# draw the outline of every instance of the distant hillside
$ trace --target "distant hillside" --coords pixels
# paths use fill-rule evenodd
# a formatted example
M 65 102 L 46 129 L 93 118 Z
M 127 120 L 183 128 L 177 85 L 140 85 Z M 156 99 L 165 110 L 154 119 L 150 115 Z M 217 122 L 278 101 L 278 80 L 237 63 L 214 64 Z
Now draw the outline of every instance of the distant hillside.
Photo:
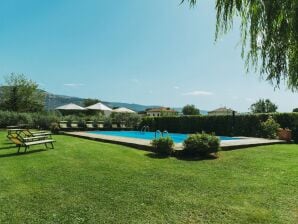
M 70 103 L 73 103 L 83 106 L 83 104 L 84 98 L 74 97 L 67 96 L 63 95 L 57 95 L 49 93 L 46 93 L 46 95 L 45 106 L 47 110 L 52 110 L 59 106 Z M 137 104 L 124 103 L 118 102 L 112 102 L 102 101 L 102 103 L 110 107 L 110 108 L 119 107 L 124 107 L 128 108 L 137 112 L 146 110 L 146 109 L 154 107 L 160 107 L 158 106 L 149 106 Z
M 124 103 L 118 102 L 107 102 L 103 101 L 102 103 L 110 107 L 110 108 L 117 107 L 124 107 L 128 108 L 137 112 L 142 111 L 146 111 L 144 110 L 151 108 L 158 107 L 160 106 L 152 105 L 154 106 L 149 106 L 137 104 Z
M 58 95 L 46 92 L 47 91 L 39 90 L 43 92 L 44 92 L 46 96 L 45 99 L 45 106 L 46 110 L 52 110 L 59 106 L 61 106 L 66 104 L 73 103 L 83 106 L 83 104 L 84 98 L 74 97 L 62 95 Z M 128 108 L 137 112 L 142 111 L 144 111 L 149 108 L 159 107 L 161 106 L 155 105 L 148 105 L 150 106 L 131 103 L 113 102 L 103 101 L 102 103 L 110 107 L 110 108 L 119 107 L 124 107 Z M 201 114 L 207 114 L 207 111 L 203 110 L 200 110 Z M 180 112 L 182 111 L 182 108 L 172 108 Z M 1 95 L 1 90 L 4 88 L 0 86 L 0 97 Z
M 46 109 L 48 110 L 52 110 L 59 106 L 65 105 L 66 104 L 73 103 L 77 104 L 81 106 L 83 106 L 83 103 L 84 99 L 82 98 L 77 97 L 73 97 L 61 95 L 57 95 L 49 93 L 46 93 L 45 104 Z

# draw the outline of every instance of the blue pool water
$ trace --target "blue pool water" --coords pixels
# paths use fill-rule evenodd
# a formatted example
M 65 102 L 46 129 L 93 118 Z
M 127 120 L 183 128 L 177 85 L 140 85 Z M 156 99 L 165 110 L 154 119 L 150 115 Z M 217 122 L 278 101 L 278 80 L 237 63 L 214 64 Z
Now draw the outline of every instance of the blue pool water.
M 87 133 L 96 134 L 107 135 L 111 136 L 115 136 L 131 138 L 143 139 L 147 140 L 151 140 L 155 138 L 155 132 L 150 132 L 130 131 L 90 131 Z M 173 133 L 169 133 L 169 135 L 173 140 L 176 143 L 182 143 L 188 136 L 187 134 Z M 237 140 L 241 138 L 239 138 L 223 136 L 217 136 L 219 137 L 221 141 L 230 140 Z M 159 133 L 156 137 L 160 137 Z

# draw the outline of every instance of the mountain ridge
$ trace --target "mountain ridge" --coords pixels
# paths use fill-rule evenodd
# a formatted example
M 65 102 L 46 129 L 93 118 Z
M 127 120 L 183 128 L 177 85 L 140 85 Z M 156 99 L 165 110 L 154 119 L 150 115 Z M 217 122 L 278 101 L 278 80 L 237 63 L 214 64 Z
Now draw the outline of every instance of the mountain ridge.
M 79 104 L 77 105 L 83 106 L 83 103 L 86 98 L 85 98 L 70 96 L 56 94 L 45 92 L 46 95 L 45 100 L 45 108 L 48 110 L 52 110 L 59 106 L 61 106 L 65 104 L 72 103 Z M 137 112 L 143 111 L 149 108 L 160 107 L 157 105 L 145 105 L 134 103 L 114 102 L 104 101 L 100 101 L 104 104 L 112 108 L 117 107 L 124 107 L 128 108 Z
M 77 105 L 83 106 L 83 102 L 86 98 L 77 97 L 62 95 L 45 92 L 46 94 L 45 106 L 47 110 L 52 110 L 59 106 L 61 106 L 65 104 L 72 103 L 79 104 Z M 144 111 L 149 108 L 162 107 L 159 105 L 145 105 L 134 103 L 116 102 L 104 101 L 100 101 L 104 104 L 112 108 L 117 107 L 125 107 L 129 109 L 133 110 L 137 112 Z M 178 111 L 178 112 L 182 112 L 182 107 L 174 107 L 172 108 Z M 208 110 L 200 110 L 200 113 L 204 115 L 208 114 Z
M 48 110 L 54 110 L 56 107 L 71 103 L 74 103 L 81 106 L 84 106 L 83 103 L 86 98 L 71 96 L 64 95 L 51 93 L 44 90 L 39 89 L 39 91 L 43 92 L 45 95 L 45 109 Z M 144 111 L 147 109 L 151 108 L 162 107 L 159 105 L 145 105 L 134 103 L 116 102 L 104 101 L 100 101 L 104 104 L 110 107 L 110 108 L 119 107 L 125 107 L 132 110 L 137 112 Z M 178 112 L 182 112 L 182 107 L 174 107 L 172 108 L 178 111 Z M 201 114 L 207 114 L 208 111 L 204 110 L 200 110 Z M 0 94 L 1 96 L 1 91 L 4 87 L 5 86 L 0 86 Z

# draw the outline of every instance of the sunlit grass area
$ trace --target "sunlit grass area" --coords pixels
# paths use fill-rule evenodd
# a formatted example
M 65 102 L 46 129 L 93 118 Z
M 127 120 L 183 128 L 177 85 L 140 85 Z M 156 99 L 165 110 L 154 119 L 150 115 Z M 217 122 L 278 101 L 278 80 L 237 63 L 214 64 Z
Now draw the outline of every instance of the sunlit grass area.
M 208 160 L 183 160 L 175 158 L 158 158 L 151 153 L 117 145 L 103 143 L 60 135 L 53 137 L 57 141 L 54 149 L 45 150 L 43 146 L 34 146 L 25 154 L 16 154 L 17 149 L 6 139 L 5 132 L 0 132 L 0 223 L 298 223 L 298 145 L 276 145 L 221 152 L 218 159 Z

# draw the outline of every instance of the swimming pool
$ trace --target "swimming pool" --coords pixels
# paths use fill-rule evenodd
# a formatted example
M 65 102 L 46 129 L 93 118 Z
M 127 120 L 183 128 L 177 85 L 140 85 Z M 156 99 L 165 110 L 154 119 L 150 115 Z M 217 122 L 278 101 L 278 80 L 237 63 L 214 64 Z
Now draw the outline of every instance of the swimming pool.
M 155 132 L 149 132 L 131 131 L 90 131 L 87 133 L 104 135 L 113 136 L 123 137 L 132 138 L 143 139 L 147 140 L 151 140 L 155 138 Z M 173 133 L 169 133 L 168 135 L 171 137 L 175 143 L 182 143 L 188 136 L 188 134 Z M 219 137 L 221 141 L 232 140 L 239 140 L 240 138 L 231 137 L 223 136 L 217 136 Z M 158 134 L 157 133 L 157 137 L 159 137 L 162 135 Z M 165 134 L 166 137 L 167 135 L 167 134 Z

